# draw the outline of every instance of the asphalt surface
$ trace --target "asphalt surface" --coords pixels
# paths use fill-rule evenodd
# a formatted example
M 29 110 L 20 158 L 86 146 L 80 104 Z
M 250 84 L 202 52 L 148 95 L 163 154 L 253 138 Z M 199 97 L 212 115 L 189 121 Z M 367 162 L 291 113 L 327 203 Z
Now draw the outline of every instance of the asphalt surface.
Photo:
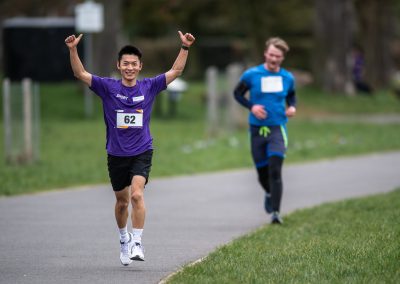
M 146 262 L 135 262 L 124 268 L 119 261 L 119 239 L 113 214 L 114 196 L 109 185 L 87 187 L 61 191 L 0 199 L 0 283 L 157 283 L 184 265 L 200 259 L 218 247 L 269 222 L 269 217 L 263 212 L 263 193 L 256 180 L 255 170 L 251 169 L 159 179 L 152 179 L 146 189 L 145 195 L 147 214 L 143 243 L 146 249 Z M 400 151 L 349 158 L 336 159 L 297 165 L 284 166 L 284 190 L 282 213 L 286 214 L 297 209 L 332 201 L 390 191 L 400 186 Z

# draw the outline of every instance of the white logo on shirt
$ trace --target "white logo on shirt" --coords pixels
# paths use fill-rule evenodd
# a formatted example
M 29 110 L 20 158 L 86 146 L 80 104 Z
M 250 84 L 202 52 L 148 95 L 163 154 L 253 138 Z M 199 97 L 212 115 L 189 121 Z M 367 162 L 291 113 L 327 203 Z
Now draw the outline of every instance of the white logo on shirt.
M 120 94 L 118 92 L 116 96 L 116 97 L 121 99 L 126 100 L 128 99 L 128 97 Z

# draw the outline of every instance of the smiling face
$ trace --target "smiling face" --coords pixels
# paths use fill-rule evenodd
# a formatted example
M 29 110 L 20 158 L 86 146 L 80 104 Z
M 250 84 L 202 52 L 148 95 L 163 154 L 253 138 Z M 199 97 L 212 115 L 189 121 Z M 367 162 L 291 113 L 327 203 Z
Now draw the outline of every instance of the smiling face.
M 284 52 L 280 49 L 271 44 L 267 48 L 264 53 L 265 61 L 265 66 L 269 71 L 273 72 L 277 72 L 280 70 L 280 66 L 282 63 L 284 59 Z
M 142 68 L 142 63 L 137 55 L 129 54 L 124 54 L 121 58 L 117 63 L 117 67 L 119 70 L 121 74 L 122 78 L 122 83 L 127 86 L 133 86 L 136 84 L 136 80 Z

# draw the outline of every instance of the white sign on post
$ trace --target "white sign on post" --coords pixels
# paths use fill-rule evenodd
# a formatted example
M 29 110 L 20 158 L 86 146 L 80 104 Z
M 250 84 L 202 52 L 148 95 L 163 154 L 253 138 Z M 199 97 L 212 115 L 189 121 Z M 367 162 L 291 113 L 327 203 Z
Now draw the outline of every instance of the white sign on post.
M 75 5 L 75 26 L 77 31 L 80 32 L 88 33 L 101 32 L 104 27 L 104 12 L 103 5 L 92 1 L 88 1 L 81 4 Z
M 75 6 L 75 28 L 78 33 L 86 33 L 84 40 L 85 41 L 84 48 L 85 59 L 85 63 L 87 70 L 92 70 L 92 33 L 102 32 L 104 27 L 104 12 L 103 5 L 90 0 Z M 90 93 L 89 89 L 85 87 L 85 113 L 87 117 L 92 116 L 93 112 L 93 97 Z

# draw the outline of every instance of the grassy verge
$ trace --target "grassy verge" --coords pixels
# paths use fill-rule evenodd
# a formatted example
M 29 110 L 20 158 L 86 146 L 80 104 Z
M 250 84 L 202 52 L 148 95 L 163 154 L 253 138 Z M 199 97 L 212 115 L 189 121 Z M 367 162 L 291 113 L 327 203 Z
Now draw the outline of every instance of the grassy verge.
M 0 150 L 0 195 L 11 195 L 85 184 L 108 183 L 108 175 L 106 170 L 105 131 L 100 100 L 95 97 L 95 112 L 93 118 L 85 120 L 82 93 L 79 84 L 61 84 L 59 85 L 42 85 L 41 90 L 41 154 L 40 161 L 32 165 L 22 166 L 12 166 L 4 164 L 4 152 Z M 287 158 L 287 163 L 380 151 L 400 150 L 400 132 L 394 130 L 399 124 L 389 124 L 381 125 L 350 122 L 320 122 L 310 119 L 311 115 L 356 113 L 362 110 L 366 113 L 400 113 L 400 103 L 394 97 L 384 93 L 371 97 L 356 97 L 352 98 L 328 96 L 311 89 L 301 89 L 299 93 L 298 117 L 288 123 L 289 135 L 289 148 Z M 222 130 L 220 134 L 211 139 L 206 135 L 206 128 L 204 94 L 204 85 L 194 82 L 179 103 L 176 117 L 168 117 L 166 109 L 167 102 L 165 93 L 158 99 L 164 114 L 153 115 L 151 127 L 154 140 L 155 152 L 151 177 L 188 174 L 247 167 L 252 167 L 252 162 L 250 156 L 247 130 L 243 129 L 230 133 Z M 0 132 L 0 149 L 4 148 L 3 132 Z M 4 129 L 1 119 L 0 128 Z M 221 117 L 221 126 L 225 120 Z
M 268 225 L 250 234 L 240 238 L 210 254 L 201 263 L 188 267 L 170 279 L 167 283 L 351 283 L 397 283 L 400 276 L 400 272 L 398 264 L 400 260 L 400 228 L 399 224 L 400 212 L 400 188 L 392 193 L 334 203 L 294 212 L 285 218 L 285 224 L 281 226 L 272 226 Z
M 299 102 L 298 107 L 301 111 L 297 114 L 302 117 L 307 116 L 323 115 L 332 114 L 380 114 L 395 113 L 399 114 L 400 110 L 400 101 L 394 94 L 389 91 L 385 91 L 383 90 L 371 96 L 365 95 L 350 96 L 321 94 L 321 91 L 309 87 L 299 90 L 298 94 L 299 96 Z

